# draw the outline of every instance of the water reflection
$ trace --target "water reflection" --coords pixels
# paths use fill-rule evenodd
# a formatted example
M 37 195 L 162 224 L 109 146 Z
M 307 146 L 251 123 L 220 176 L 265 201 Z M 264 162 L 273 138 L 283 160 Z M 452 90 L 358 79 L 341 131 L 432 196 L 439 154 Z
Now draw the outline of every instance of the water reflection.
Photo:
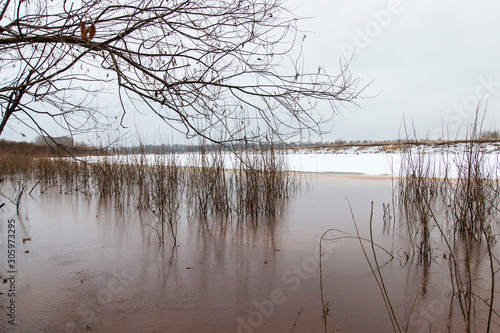
M 392 201 L 391 181 L 386 179 L 359 179 L 343 177 L 317 177 L 313 189 L 299 192 L 289 200 L 283 214 L 275 217 L 237 221 L 210 215 L 206 218 L 183 217 L 179 220 L 178 241 L 176 247 L 170 238 L 160 247 L 159 238 L 151 227 L 156 217 L 146 211 L 139 211 L 130 206 L 118 211 L 113 200 L 99 200 L 82 194 L 62 195 L 54 191 L 26 200 L 23 212 L 30 220 L 20 219 L 19 238 L 30 236 L 33 242 L 21 246 L 31 252 L 19 257 L 19 332 L 55 331 L 82 332 L 89 327 L 96 332 L 238 332 L 252 330 L 258 332 L 290 331 L 297 318 L 296 332 L 322 331 L 319 271 L 314 261 L 318 256 L 319 239 L 325 230 L 332 228 L 355 234 L 346 198 L 350 200 L 362 237 L 369 238 L 370 202 L 374 201 L 374 237 L 377 243 L 395 255 L 393 261 L 386 261 L 382 250 L 379 255 L 380 271 L 387 285 L 396 316 L 404 328 L 409 319 L 410 331 L 429 331 L 429 323 L 437 331 L 460 329 L 461 311 L 451 283 L 448 262 L 437 249 L 432 261 L 405 260 L 404 253 L 408 251 L 408 232 L 404 224 L 394 219 L 387 223 L 385 204 Z M 331 306 L 329 328 L 347 332 L 389 332 L 392 327 L 379 289 L 356 239 L 328 240 L 331 253 L 323 262 L 324 296 Z M 475 286 L 487 290 L 490 285 L 484 247 L 473 243 L 468 252 L 464 252 L 462 243 L 458 241 L 453 245 L 458 262 L 471 262 L 470 273 Z M 484 324 L 484 311 L 477 303 L 479 328 Z M 444 248 L 442 239 L 434 238 L 435 249 Z M 304 307 L 299 319 L 296 314 Z M 0 229 L 3 237 L 6 229 Z

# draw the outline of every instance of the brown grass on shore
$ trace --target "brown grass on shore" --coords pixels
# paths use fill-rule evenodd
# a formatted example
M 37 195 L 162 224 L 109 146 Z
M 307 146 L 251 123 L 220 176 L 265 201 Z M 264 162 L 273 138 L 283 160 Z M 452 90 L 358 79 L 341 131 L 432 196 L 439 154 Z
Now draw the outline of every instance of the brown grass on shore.
M 460 144 L 466 144 L 471 142 L 471 138 L 467 139 L 447 140 L 419 140 L 413 139 L 409 140 L 393 141 L 365 142 L 354 143 L 332 144 L 305 145 L 290 147 L 285 149 L 291 149 L 295 152 L 302 149 L 319 150 L 326 149 L 329 151 L 333 150 L 334 152 L 353 147 L 357 147 L 358 150 L 362 150 L 369 147 L 380 147 L 383 149 L 390 151 L 406 150 L 410 147 L 423 146 L 432 146 L 436 147 L 445 146 L 450 146 Z M 493 143 L 498 143 L 500 148 L 500 139 L 473 138 L 473 142 L 478 144 Z

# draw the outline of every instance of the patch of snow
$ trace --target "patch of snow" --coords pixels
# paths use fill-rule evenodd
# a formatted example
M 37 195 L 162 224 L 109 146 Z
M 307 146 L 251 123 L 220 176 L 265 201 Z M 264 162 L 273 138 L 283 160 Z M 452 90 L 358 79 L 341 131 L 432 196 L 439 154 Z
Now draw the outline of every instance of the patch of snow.
M 331 173 L 377 175 L 390 175 L 399 176 L 403 154 L 406 154 L 404 149 L 396 149 L 390 146 L 349 146 L 340 148 L 331 147 L 325 148 L 310 148 L 290 149 L 285 151 L 286 163 L 290 171 L 318 173 Z M 428 163 L 436 176 L 440 176 L 447 172 L 448 177 L 457 178 L 460 174 L 456 164 L 463 158 L 466 147 L 465 143 L 455 143 L 453 144 L 429 146 L 423 145 L 409 148 L 411 152 L 421 154 Z M 484 168 L 489 172 L 493 172 L 496 178 L 499 161 L 500 143 L 488 143 L 481 146 L 484 156 Z M 193 153 L 177 153 L 175 156 L 176 164 L 185 167 L 195 167 L 198 159 L 193 157 Z M 140 161 L 140 155 L 106 156 L 109 161 L 121 163 L 128 163 Z M 239 165 L 235 156 L 231 153 L 223 153 L 225 168 L 234 169 Z M 154 164 L 157 155 L 145 155 L 145 163 Z M 104 157 L 88 157 L 88 162 L 95 162 L 102 161 Z M 210 162 L 210 153 L 207 153 L 207 158 Z M 164 159 L 168 160 L 169 156 Z

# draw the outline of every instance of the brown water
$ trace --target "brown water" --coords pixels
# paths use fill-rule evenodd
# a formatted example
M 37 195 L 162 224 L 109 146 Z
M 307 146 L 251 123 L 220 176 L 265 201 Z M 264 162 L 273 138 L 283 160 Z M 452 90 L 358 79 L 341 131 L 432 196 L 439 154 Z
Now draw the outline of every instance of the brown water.
M 419 293 L 410 325 L 411 332 L 461 331 L 461 315 L 457 306 L 450 307 L 450 288 L 447 262 L 438 259 L 428 268 L 418 264 L 407 264 L 398 257 L 409 247 L 404 230 L 391 227 L 388 233 L 382 231 L 382 204 L 392 202 L 391 180 L 329 176 L 310 178 L 311 188 L 299 191 L 288 203 L 284 214 L 274 219 L 242 223 L 225 223 L 215 218 L 204 220 L 182 218 L 179 222 L 178 246 L 173 248 L 171 239 L 159 247 L 158 238 L 148 223 L 155 223 L 152 216 L 128 208 L 122 213 L 116 210 L 112 201 L 102 201 L 79 194 L 63 195 L 55 188 L 41 196 L 35 195 L 24 199 L 19 217 L 12 209 L 3 209 L 0 225 L 2 276 L 7 276 L 6 257 L 7 221 L 12 218 L 16 223 L 16 327 L 7 323 L 8 318 L 5 314 L 0 317 L 2 332 L 103 332 L 291 332 L 295 321 L 294 332 L 323 332 L 318 257 L 318 246 L 321 235 L 332 227 L 354 235 L 354 228 L 349 207 L 350 201 L 361 235 L 369 238 L 370 202 L 374 202 L 374 237 L 377 243 L 395 254 L 393 261 L 382 250 L 377 250 L 378 260 L 398 319 L 403 330 L 415 299 Z M 337 239 L 323 242 L 323 278 L 324 300 L 330 304 L 328 332 L 394 332 L 381 293 L 356 239 Z M 482 251 L 478 251 L 477 277 L 486 274 L 489 268 Z M 9 298 L 4 294 L 0 298 L 3 313 L 7 312 Z M 333 230 L 327 236 L 330 240 L 344 235 Z M 488 317 L 480 310 L 477 314 L 479 324 Z M 8 284 L 4 284 L 0 290 L 4 293 Z M 32 239 L 23 244 L 22 237 Z

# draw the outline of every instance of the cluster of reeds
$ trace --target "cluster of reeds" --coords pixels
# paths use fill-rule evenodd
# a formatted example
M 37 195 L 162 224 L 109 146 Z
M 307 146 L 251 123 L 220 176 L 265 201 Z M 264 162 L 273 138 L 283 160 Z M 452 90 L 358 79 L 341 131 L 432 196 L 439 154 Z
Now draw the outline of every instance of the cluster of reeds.
M 495 217 L 498 213 L 500 204 L 498 177 L 496 165 L 491 165 L 482 145 L 478 144 L 472 139 L 465 147 L 462 155 L 457 157 L 456 162 L 458 177 L 455 181 L 448 181 L 450 185 L 451 193 L 449 200 L 450 215 L 453 219 L 454 230 L 461 235 L 465 235 L 473 239 L 478 240 L 484 237 L 489 242 L 493 236 L 491 225 Z
M 19 181 L 19 187 L 10 192 L 16 193 L 17 208 L 30 180 L 34 185 L 29 192 L 31 194 L 38 185 L 41 194 L 51 187 L 58 186 L 60 193 L 81 192 L 89 196 L 113 200 L 117 209 L 124 210 L 128 208 L 145 210 L 155 216 L 156 222 L 148 224 L 158 233 L 159 239 L 163 242 L 168 229 L 175 243 L 181 204 L 185 199 L 187 215 L 205 217 L 210 214 L 241 219 L 246 216 L 273 215 L 280 213 L 286 198 L 291 194 L 296 185 L 294 176 L 286 170 L 286 161 L 283 150 L 278 151 L 271 146 L 269 149 L 237 152 L 237 170 L 228 170 L 225 161 L 228 153 L 221 150 L 212 150 L 208 152 L 201 145 L 200 150 L 190 154 L 190 167 L 179 167 L 175 154 L 167 152 L 147 156 L 144 152 L 136 155 L 110 155 L 79 159 L 35 157 L 24 160 L 16 159 L 12 161 L 0 159 L 0 166 L 11 166 L 0 171 Z
M 200 216 L 205 217 L 209 214 L 214 214 L 222 216 L 227 216 L 232 212 L 233 203 L 231 200 L 231 195 L 233 180 L 233 174 L 227 172 L 224 158 L 224 154 L 220 149 L 207 152 L 204 146 L 200 145 L 199 151 L 190 154 L 190 163 L 193 167 L 187 169 L 186 186 L 186 200 L 188 208 L 188 214 L 195 216 Z
M 496 243 L 494 228 L 498 215 L 500 204 L 500 194 L 498 182 L 498 166 L 496 162 L 488 161 L 488 157 L 485 153 L 484 146 L 477 143 L 478 134 L 482 123 L 478 123 L 478 112 L 475 121 L 470 130 L 471 140 L 466 143 L 463 153 L 456 160 L 458 178 L 454 181 L 449 181 L 451 190 L 448 207 L 454 232 L 453 240 L 459 238 L 461 247 L 457 250 L 457 243 L 448 242 L 451 280 L 454 284 L 459 305 L 467 332 L 472 332 L 475 328 L 477 319 L 474 312 L 478 309 L 477 303 L 488 306 L 487 332 L 489 332 L 495 315 L 496 320 L 500 319 L 499 315 L 493 308 L 496 291 L 495 286 L 495 281 L 500 263 L 493 250 Z M 476 269 L 482 260 L 473 255 L 476 248 L 480 249 L 485 247 L 490 268 L 490 285 L 489 294 L 487 288 L 483 289 L 478 288 L 476 284 Z M 434 223 L 438 223 L 436 218 Z
M 428 263 L 432 256 L 432 248 L 430 242 L 431 224 L 430 226 L 431 213 L 427 203 L 434 202 L 440 193 L 443 193 L 443 186 L 444 180 L 436 167 L 436 161 L 433 156 L 428 151 L 426 146 L 409 146 L 406 150 L 402 152 L 402 159 L 398 181 L 398 197 L 401 208 L 407 222 L 406 226 L 412 247 L 412 254 L 417 254 L 419 260 Z
M 74 161 L 70 161 L 60 158 L 47 158 L 32 158 L 32 179 L 36 181 L 36 185 L 40 185 L 40 192 L 43 193 L 47 189 L 55 186 L 59 187 L 60 192 L 69 193 L 76 191 L 88 193 L 91 188 L 91 172 L 89 164 Z
M 408 228 L 412 247 L 416 248 L 415 252 L 428 266 L 435 257 L 432 253 L 437 246 L 431 242 L 431 235 L 437 236 L 446 246 L 442 257 L 449 262 L 450 276 L 454 291 L 451 302 L 456 299 L 461 311 L 466 332 L 472 332 L 477 323 L 474 313 L 483 303 L 488 311 L 487 332 L 489 332 L 494 315 L 499 320 L 499 314 L 493 310 L 493 302 L 496 294 L 495 281 L 500 263 L 493 250 L 496 240 L 494 230 L 500 207 L 500 190 L 498 180 L 498 163 L 490 161 L 483 144 L 476 140 L 481 126 L 477 112 L 475 123 L 470 127 L 469 136 L 461 151 L 450 152 L 441 160 L 434 160 L 425 154 L 423 149 L 418 148 L 404 152 L 398 184 L 399 203 L 404 212 L 405 224 Z M 476 276 L 474 267 L 478 266 L 481 260 L 472 254 L 477 248 L 485 250 L 490 265 L 490 289 L 484 288 L 478 289 L 475 282 Z M 451 178 L 450 167 L 456 169 L 456 177 Z
M 175 245 L 177 241 L 177 223 L 180 217 L 178 213 L 181 201 L 182 187 L 182 175 L 175 159 L 175 155 L 170 155 L 160 154 L 155 156 L 153 165 L 150 168 L 150 173 L 149 173 L 151 188 L 150 208 L 157 217 L 157 227 L 162 231 L 158 232 L 160 240 L 163 242 L 165 238 L 165 227 L 168 226 Z
M 27 192 L 32 173 L 34 169 L 32 158 L 28 157 L 28 156 L 10 153 L 2 153 L 0 156 L 0 196 L 15 205 L 17 211 L 19 214 L 20 205 L 23 195 Z M 5 203 L 1 203 L 2 208 Z
M 206 217 L 209 213 L 229 217 L 234 217 L 240 220 L 248 216 L 273 216 L 279 214 L 283 209 L 285 199 L 290 196 L 298 185 L 295 175 L 287 170 L 285 151 L 275 149 L 273 145 L 256 149 L 247 149 L 239 152 L 233 156 L 233 169 L 229 171 L 226 168 L 228 153 L 220 150 L 208 152 L 203 149 L 191 155 L 191 165 L 197 166 L 187 169 L 187 183 L 186 200 L 190 214 Z
M 426 151 L 426 146 L 410 148 L 402 154 L 402 159 L 397 187 L 399 204 L 404 210 L 409 230 L 416 230 L 412 235 L 428 228 L 432 207 L 438 202 L 442 203 L 452 228 L 455 232 L 454 237 L 465 236 L 478 240 L 482 238 L 491 239 L 491 224 L 499 210 L 500 202 L 498 178 L 498 164 L 489 160 L 483 145 L 475 139 L 478 131 L 477 122 L 471 128 L 471 137 L 465 142 L 463 150 L 454 152 L 449 152 L 440 159 L 434 157 Z M 456 171 L 456 178 L 450 176 L 450 169 L 452 165 Z
M 235 190 L 237 206 L 239 215 L 257 216 L 262 214 L 272 216 L 280 213 L 283 208 L 284 200 L 291 195 L 298 185 L 295 175 L 288 170 L 286 157 L 282 151 L 278 151 L 272 144 L 269 147 L 256 150 L 246 150 L 237 161 L 237 165 L 235 177 Z
M 13 154 L 0 154 L 0 177 L 6 177 L 4 176 L 11 177 L 21 175 L 32 174 L 32 158 L 28 156 Z

